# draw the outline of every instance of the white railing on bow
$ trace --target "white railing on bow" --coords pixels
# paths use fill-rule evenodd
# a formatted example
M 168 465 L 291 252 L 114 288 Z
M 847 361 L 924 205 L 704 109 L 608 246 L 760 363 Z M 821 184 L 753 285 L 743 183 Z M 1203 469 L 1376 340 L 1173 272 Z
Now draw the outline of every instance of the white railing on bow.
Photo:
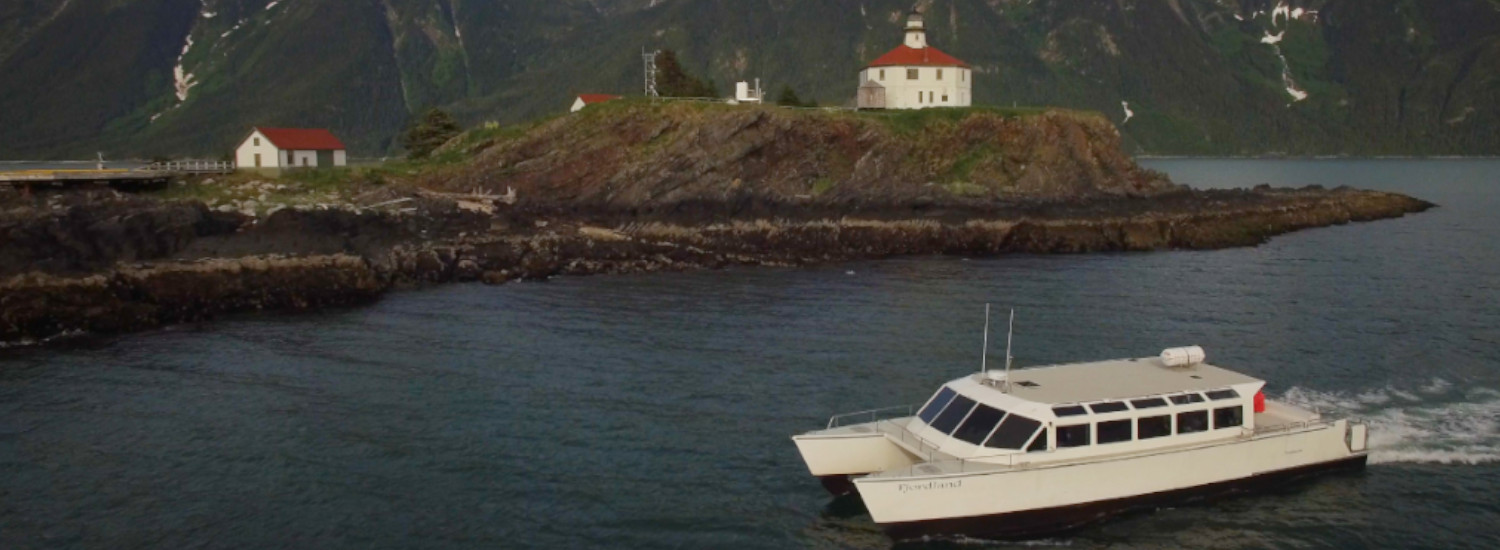
M 891 419 L 914 416 L 915 405 L 902 405 L 897 406 L 836 415 L 830 418 L 827 428 L 831 429 L 849 425 L 876 422 Z

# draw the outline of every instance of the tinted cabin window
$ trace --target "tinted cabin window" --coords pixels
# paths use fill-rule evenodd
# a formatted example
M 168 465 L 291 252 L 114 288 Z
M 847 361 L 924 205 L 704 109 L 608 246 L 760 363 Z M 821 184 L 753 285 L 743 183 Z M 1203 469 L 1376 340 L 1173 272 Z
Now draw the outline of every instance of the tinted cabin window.
M 935 396 L 919 413 L 919 418 L 925 423 L 930 424 L 937 415 L 945 408 L 957 393 L 949 388 L 943 387 Z
M 1161 416 L 1139 418 L 1137 421 L 1137 434 L 1138 439 L 1147 439 L 1161 437 L 1171 435 L 1172 430 L 1170 414 Z
M 1160 407 L 1165 407 L 1167 404 L 1165 400 L 1161 398 L 1150 398 L 1130 401 L 1136 410 Z
M 1083 424 L 1072 426 L 1061 426 L 1057 428 L 1057 446 L 1060 448 L 1067 448 L 1087 446 L 1090 444 L 1091 424 Z
M 1011 414 L 1004 420 L 985 444 L 986 447 L 1018 450 L 1022 448 L 1041 425 L 1040 422 L 1019 415 Z
M 1083 406 L 1062 406 L 1053 408 L 1054 414 L 1059 417 L 1065 417 L 1083 415 L 1088 413 Z
M 982 405 L 979 405 L 959 427 L 953 434 L 954 437 L 975 445 L 980 445 L 1005 415 L 1005 412 Z
M 1047 435 L 1045 430 L 1040 430 L 1033 439 L 1031 444 L 1026 448 L 1027 453 L 1044 452 L 1048 450 L 1047 443 Z
M 1217 391 L 1207 392 L 1208 398 L 1214 400 L 1221 400 L 1238 398 L 1239 394 L 1233 389 L 1226 389 Z
M 1243 422 L 1243 407 L 1236 406 L 1216 409 L 1214 411 L 1214 428 L 1219 429 L 1242 426 Z
M 1205 399 L 1199 394 L 1194 393 L 1192 394 L 1170 396 L 1170 400 L 1175 404 L 1180 405 L 1205 402 Z
M 1191 411 L 1177 414 L 1177 433 L 1182 434 L 1203 432 L 1208 430 L 1208 411 Z
M 961 395 L 955 397 L 953 401 L 930 425 L 934 428 L 944 433 L 951 433 L 954 429 L 968 414 L 974 406 L 975 402 L 968 398 Z
M 1127 419 L 1115 421 L 1103 422 L 1098 423 L 1098 443 L 1103 444 L 1128 441 L 1132 440 L 1132 421 Z
M 1097 403 L 1088 405 L 1089 409 L 1096 414 L 1125 411 L 1129 408 L 1122 402 L 1105 402 L 1103 403 Z

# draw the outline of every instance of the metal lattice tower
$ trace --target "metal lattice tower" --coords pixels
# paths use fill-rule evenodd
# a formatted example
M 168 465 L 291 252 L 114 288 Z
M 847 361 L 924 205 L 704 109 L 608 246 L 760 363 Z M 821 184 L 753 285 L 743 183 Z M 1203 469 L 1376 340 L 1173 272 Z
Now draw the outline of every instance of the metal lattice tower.
M 657 86 L 657 81 L 658 71 L 656 63 L 656 59 L 660 51 L 647 52 L 643 47 L 642 54 L 644 65 L 644 88 L 645 96 L 649 98 L 658 98 L 659 94 Z

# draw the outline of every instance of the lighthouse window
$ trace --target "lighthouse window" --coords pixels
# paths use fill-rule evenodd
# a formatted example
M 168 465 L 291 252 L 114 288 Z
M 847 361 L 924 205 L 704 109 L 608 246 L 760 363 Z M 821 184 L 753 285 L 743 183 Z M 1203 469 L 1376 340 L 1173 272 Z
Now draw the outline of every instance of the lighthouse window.
M 1072 406 L 1061 406 L 1053 408 L 1054 414 L 1059 417 L 1063 417 L 1083 415 L 1087 414 L 1087 412 L 1083 406 L 1074 405 Z
M 991 448 L 999 448 L 1020 450 L 1028 442 L 1041 425 L 1040 422 L 1019 415 L 1011 414 L 1004 419 L 984 446 Z
M 1083 425 L 1065 426 L 1061 426 L 1057 428 L 1057 446 L 1060 448 L 1067 448 L 1088 446 L 1090 444 L 1091 424 L 1081 424 Z
M 1208 430 L 1208 411 L 1192 411 L 1177 414 L 1177 434 L 1183 434 L 1203 432 Z
M 1130 401 L 1133 406 L 1136 410 L 1168 406 L 1165 400 L 1160 398 L 1149 398 L 1147 399 L 1141 399 Z
M 1170 415 L 1141 418 L 1137 420 L 1137 427 L 1138 439 L 1147 439 L 1171 435 L 1172 430 Z
M 1122 402 L 1104 402 L 1102 403 L 1096 403 L 1088 405 L 1089 409 L 1094 413 L 1099 414 L 1125 411 L 1129 408 Z
M 1006 412 L 983 405 L 979 405 L 959 427 L 953 434 L 954 437 L 975 445 L 980 445 L 1006 414 Z
M 1217 391 L 1207 392 L 1208 398 L 1214 400 L 1222 400 L 1238 398 L 1239 394 L 1233 389 L 1226 389 Z
M 975 402 L 971 399 L 961 395 L 956 397 L 953 401 L 930 425 L 934 428 L 946 434 L 951 433 L 954 429 L 968 414 L 974 408 Z
M 1241 426 L 1243 423 L 1243 407 L 1237 406 L 1233 407 L 1214 409 L 1214 429 L 1221 429 Z
M 1099 444 L 1104 444 L 1129 441 L 1133 439 L 1132 426 L 1132 421 L 1127 419 L 1125 420 L 1102 422 L 1098 423 L 1098 431 L 1097 435 Z
M 1174 404 L 1181 405 L 1204 402 L 1205 400 L 1200 394 L 1192 393 L 1193 394 L 1175 395 L 1170 397 L 1170 399 Z
M 918 69 L 907 69 L 907 76 L 908 80 L 916 80 L 919 78 L 919 74 Z
M 952 400 L 956 394 L 951 388 L 943 387 L 936 395 L 919 413 L 920 419 L 925 423 L 931 424 L 933 420 Z

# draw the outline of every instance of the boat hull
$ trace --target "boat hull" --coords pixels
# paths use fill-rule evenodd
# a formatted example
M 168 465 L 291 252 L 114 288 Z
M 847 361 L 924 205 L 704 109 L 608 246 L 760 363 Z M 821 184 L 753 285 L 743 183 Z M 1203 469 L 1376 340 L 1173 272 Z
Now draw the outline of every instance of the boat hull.
M 969 517 L 959 517 L 881 524 L 887 535 L 896 540 L 904 540 L 933 537 L 942 538 L 958 536 L 989 539 L 1022 539 L 1043 537 L 1068 532 L 1122 514 L 1220 498 L 1232 495 L 1265 491 L 1317 476 L 1340 472 L 1363 470 L 1368 456 L 1362 454 L 1342 459 L 1264 473 L 1233 480 L 1136 496 L 1057 507 Z

